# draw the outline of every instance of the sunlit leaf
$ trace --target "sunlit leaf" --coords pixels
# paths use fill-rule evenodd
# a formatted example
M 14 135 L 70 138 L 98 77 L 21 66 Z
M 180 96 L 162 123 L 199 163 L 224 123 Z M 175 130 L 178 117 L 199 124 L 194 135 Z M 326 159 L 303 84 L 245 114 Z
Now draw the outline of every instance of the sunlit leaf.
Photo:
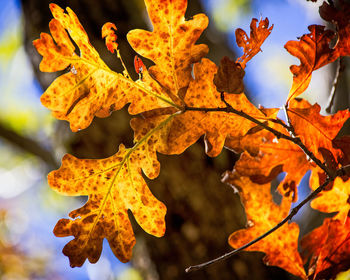
M 234 248 L 238 248 L 253 240 L 272 228 L 288 215 L 292 201 L 284 197 L 280 206 L 274 203 L 270 191 L 270 184 L 259 185 L 252 182 L 246 177 L 239 176 L 239 174 L 234 172 L 225 174 L 223 181 L 234 187 L 239 189 L 241 200 L 245 208 L 247 219 L 247 228 L 239 230 L 231 234 L 229 238 L 229 244 Z M 303 267 L 302 260 L 298 252 L 298 242 L 299 228 L 296 223 L 286 223 L 280 228 L 268 236 L 256 243 L 246 249 L 248 251 L 260 251 L 265 253 L 264 264 L 280 267 L 295 275 L 305 279 L 305 272 Z

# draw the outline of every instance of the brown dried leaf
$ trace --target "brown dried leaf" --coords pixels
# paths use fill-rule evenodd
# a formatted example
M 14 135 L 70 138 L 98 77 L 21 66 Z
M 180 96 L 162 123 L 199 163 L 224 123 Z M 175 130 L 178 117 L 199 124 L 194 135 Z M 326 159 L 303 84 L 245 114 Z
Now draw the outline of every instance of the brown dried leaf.
M 225 56 L 221 59 L 220 65 L 217 72 L 214 76 L 214 80 L 213 81 L 216 87 L 217 91 L 222 92 L 237 94 L 242 93 L 244 90 L 243 78 L 245 74 L 245 72 L 242 68 L 240 64 L 230 60 L 229 58 Z

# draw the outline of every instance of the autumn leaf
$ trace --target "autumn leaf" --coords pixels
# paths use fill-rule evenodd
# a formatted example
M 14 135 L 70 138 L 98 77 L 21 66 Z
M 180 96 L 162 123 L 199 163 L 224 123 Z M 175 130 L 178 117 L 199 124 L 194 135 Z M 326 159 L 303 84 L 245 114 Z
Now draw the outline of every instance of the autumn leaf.
M 217 91 L 231 93 L 235 94 L 242 93 L 244 89 L 243 80 L 245 73 L 240 64 L 230 60 L 226 55 L 221 61 L 217 72 L 214 77 L 214 83 L 217 89 Z
M 246 212 L 247 220 L 247 228 L 239 230 L 231 234 L 229 238 L 229 244 L 234 248 L 238 248 L 247 243 L 253 240 L 272 228 L 288 215 L 292 201 L 284 197 L 280 206 L 274 203 L 270 191 L 270 184 L 259 185 L 252 182 L 247 177 L 243 177 L 235 172 L 226 172 L 222 181 L 228 184 L 235 188 L 239 189 L 240 196 Z M 298 252 L 298 242 L 299 228 L 296 223 L 288 223 L 258 242 L 247 248 L 246 251 L 260 251 L 265 253 L 264 263 L 268 265 L 277 266 L 295 275 L 305 279 L 306 277 L 301 258 Z
M 307 88 L 311 80 L 312 72 L 336 60 L 338 56 L 330 49 L 329 45 L 335 34 L 329 30 L 325 30 L 325 26 L 316 25 L 312 25 L 308 27 L 310 34 L 304 34 L 299 41 L 288 41 L 285 45 L 285 47 L 290 54 L 297 57 L 300 61 L 300 65 L 292 65 L 290 69 L 293 75 L 293 82 L 286 103 L 304 92 Z
M 187 87 L 191 80 L 192 64 L 198 61 L 208 53 L 208 48 L 205 44 L 196 45 L 195 43 L 208 24 L 208 19 L 206 15 L 202 14 L 194 15 L 191 20 L 185 20 L 185 14 L 187 6 L 187 0 L 180 0 L 176 1 L 170 0 L 145 0 L 145 4 L 151 21 L 153 25 L 153 31 L 139 30 L 132 30 L 127 34 L 127 38 L 133 49 L 141 55 L 153 61 L 156 64 L 148 69 L 150 73 L 168 92 L 169 96 L 173 99 L 175 103 L 181 103 L 178 95 L 180 89 Z
M 118 45 L 117 41 L 116 43 L 117 37 L 117 35 L 116 35 L 114 30 L 117 30 L 115 24 L 108 22 L 109 23 L 105 23 L 102 28 L 102 38 L 105 38 L 107 49 L 112 53 L 114 53 L 114 51 L 117 51 Z
M 186 110 L 185 112 L 177 115 L 161 130 L 164 131 L 160 140 L 162 143 L 161 147 L 158 151 L 164 154 L 180 154 L 191 145 L 197 141 L 202 135 L 205 135 L 206 147 L 207 154 L 211 156 L 217 156 L 221 151 L 224 145 L 226 137 L 236 138 L 245 135 L 252 127 L 256 126 L 254 123 L 233 113 L 197 111 Z M 214 63 L 207 59 L 202 59 L 202 62 L 194 64 L 194 73 L 195 79 L 192 79 L 189 85 L 185 96 L 184 101 L 187 106 L 199 108 L 223 108 L 227 106 L 221 99 L 221 94 L 217 91 L 213 81 L 214 76 L 217 71 L 217 67 Z M 244 94 L 225 94 L 225 101 L 233 107 L 243 111 L 259 119 L 265 119 L 266 117 L 263 113 L 252 104 L 248 100 Z M 162 118 L 158 119 L 162 114 L 168 111 L 163 110 L 158 114 L 133 120 L 132 126 L 135 131 L 148 130 L 150 125 L 156 126 Z
M 296 145 L 286 140 L 280 139 L 276 142 L 268 140 L 261 143 L 259 150 L 259 154 L 255 157 L 246 152 L 241 155 L 234 168 L 240 175 L 249 177 L 254 183 L 263 184 L 270 182 L 274 179 L 282 172 L 286 172 L 286 175 L 279 185 L 278 190 L 283 196 L 290 197 L 294 202 L 298 200 L 297 192 L 297 188 L 301 180 L 307 171 L 312 168 L 312 164 L 307 159 L 303 151 Z
M 113 252 L 123 263 L 130 260 L 133 247 L 135 243 L 135 239 L 128 216 L 127 210 L 130 209 L 139 225 L 148 233 L 158 237 L 163 236 L 165 229 L 164 217 L 166 212 L 166 207 L 152 195 L 142 175 L 142 171 L 148 178 L 153 179 L 158 176 L 160 168 L 156 153 L 158 143 L 157 139 L 162 127 L 171 120 L 172 116 L 166 119 L 159 125 L 144 135 L 136 135 L 136 143 L 133 148 L 126 149 L 124 145 L 120 145 L 119 150 L 115 155 L 105 159 L 78 159 L 71 155 L 64 155 L 61 168 L 48 174 L 48 182 L 53 189 L 62 194 L 72 196 L 88 195 L 89 199 L 84 206 L 70 213 L 70 219 L 60 219 L 53 230 L 57 237 L 75 236 L 64 248 L 63 253 L 69 257 L 71 266 L 82 266 L 87 257 L 91 263 L 96 263 L 101 254 L 103 238 L 107 239 Z
M 261 50 L 260 48 L 263 43 L 270 34 L 273 28 L 273 25 L 269 27 L 269 22 L 268 18 L 259 21 L 259 23 L 257 27 L 258 19 L 253 18 L 250 25 L 250 36 L 249 38 L 245 31 L 239 28 L 235 32 L 237 46 L 244 48 L 243 49 L 244 54 L 235 61 L 240 64 L 243 69 L 245 68 L 247 62 L 253 58 Z
M 336 160 L 342 165 L 344 166 L 350 164 L 350 136 L 348 135 L 333 139 L 332 144 L 333 142 L 333 148 L 338 149 L 340 149 L 342 152 Z
M 342 56 L 349 56 L 350 54 L 350 12 L 350 6 L 348 2 L 340 0 L 338 8 L 333 5 L 335 4 L 329 4 L 325 0 L 319 10 L 321 17 L 325 20 L 336 24 L 336 28 L 338 35 L 337 42 L 334 48 L 337 55 Z
M 129 107 L 129 112 L 133 114 L 173 104 L 166 96 L 160 93 L 154 93 L 120 74 L 110 70 L 100 58 L 97 52 L 90 43 L 87 35 L 73 11 L 67 7 L 68 15 L 57 4 L 50 4 L 50 8 L 54 17 L 49 24 L 52 37 L 48 34 L 42 32 L 40 38 L 32 42 L 43 58 L 40 64 L 40 70 L 44 72 L 53 72 L 63 70 L 69 67 L 70 71 L 60 76 L 50 85 L 41 98 L 42 104 L 51 110 L 54 117 L 70 122 L 71 131 L 77 131 L 89 126 L 94 116 L 105 117 L 109 115 L 111 111 L 120 109 L 127 103 L 132 103 Z M 70 38 L 72 39 L 79 49 L 80 54 L 78 55 Z
M 338 111 L 336 114 L 328 116 L 322 116 L 320 113 L 320 107 L 317 103 L 313 105 L 302 99 L 291 100 L 290 105 L 287 111 L 291 123 L 294 128 L 296 134 L 310 151 L 317 157 L 322 157 L 322 153 L 318 150 L 321 148 L 328 149 L 337 159 L 340 155 L 341 151 L 333 147 L 332 141 L 336 136 L 346 121 L 350 116 L 349 110 Z
M 349 214 L 350 208 L 350 180 L 344 181 L 338 176 L 334 181 L 330 190 L 328 189 L 320 193 L 311 203 L 311 207 L 317 210 L 328 213 L 332 213 L 337 212 L 337 215 L 332 219 L 337 219 L 344 223 L 347 218 Z M 320 181 L 319 173 L 315 170 L 312 174 L 310 178 L 310 187 L 313 191 L 324 182 Z
M 309 266 L 309 279 L 321 280 L 322 279 L 334 279 L 341 272 L 350 269 L 350 222 L 348 218 L 345 223 L 338 220 L 330 219 L 325 219 L 322 226 L 313 230 L 302 239 L 301 244 L 304 251 L 305 259 L 307 262 L 307 257 L 311 255 L 312 257 Z

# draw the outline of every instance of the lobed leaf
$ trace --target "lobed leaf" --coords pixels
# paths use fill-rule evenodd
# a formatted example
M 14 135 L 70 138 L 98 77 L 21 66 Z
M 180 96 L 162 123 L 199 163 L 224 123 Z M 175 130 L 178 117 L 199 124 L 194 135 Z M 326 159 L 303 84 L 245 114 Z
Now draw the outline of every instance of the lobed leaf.
M 329 22 L 335 23 L 337 28 L 336 28 L 338 36 L 337 42 L 334 48 L 338 56 L 349 56 L 350 54 L 350 4 L 344 0 L 340 0 L 338 3 L 338 8 L 333 5 L 335 4 L 329 4 L 325 0 L 319 10 L 321 17 L 325 20 Z
M 317 103 L 313 105 L 302 99 L 295 99 L 290 102 L 290 106 L 287 110 L 288 116 L 297 136 L 301 139 L 305 146 L 317 157 L 322 157 L 322 153 L 318 149 L 323 148 L 329 150 L 334 156 L 334 158 L 339 158 L 341 151 L 333 147 L 332 141 L 336 136 L 346 121 L 350 116 L 350 111 L 348 110 L 338 111 L 336 114 L 328 116 L 322 116 L 320 113 L 320 107 Z
M 162 130 L 164 131 L 160 140 L 162 143 L 158 152 L 165 154 L 180 154 L 199 139 L 203 135 L 205 135 L 206 147 L 207 154 L 211 156 L 217 156 L 221 151 L 224 145 L 226 137 L 234 138 L 243 136 L 256 124 L 244 118 L 232 113 L 220 112 L 190 111 L 188 110 L 173 118 Z M 213 81 L 214 76 L 217 71 L 217 67 L 214 63 L 207 59 L 202 59 L 202 62 L 194 64 L 194 73 L 195 79 L 192 79 L 189 85 L 185 96 L 184 101 L 187 106 L 194 106 L 198 108 L 223 108 L 227 106 L 221 99 L 221 94 L 217 91 Z M 244 94 L 225 94 L 225 100 L 233 107 L 259 119 L 265 119 L 266 117 L 263 113 L 252 104 L 248 100 Z M 132 126 L 135 131 L 148 130 L 150 125 L 155 125 L 160 121 L 159 116 L 168 112 L 164 111 L 157 114 L 143 118 L 136 119 L 132 122 Z
M 198 61 L 207 54 L 208 50 L 207 46 L 203 44 L 195 45 L 195 43 L 208 24 L 208 19 L 206 15 L 202 14 L 197 14 L 190 20 L 185 20 L 185 14 L 187 6 L 187 0 L 180 0 L 176 1 L 170 0 L 145 0 L 145 4 L 151 21 L 153 25 L 153 31 L 137 30 L 132 30 L 127 34 L 127 38 L 133 49 L 141 55 L 153 61 L 155 65 L 149 68 L 150 74 L 167 90 L 169 95 L 176 103 L 180 102 L 179 97 L 179 90 L 187 87 L 191 79 L 192 64 Z
M 325 219 L 323 225 L 315 229 L 302 238 L 301 245 L 304 250 L 305 260 L 306 262 L 308 256 L 312 256 L 309 266 L 309 279 L 321 280 L 322 279 L 335 279 L 340 272 L 348 270 L 350 267 L 350 221 L 348 218 L 344 223 L 338 220 L 329 219 Z
M 350 180 L 344 181 L 339 177 L 337 177 L 331 187 L 331 189 L 328 189 L 320 193 L 311 203 L 311 207 L 319 211 L 328 213 L 332 213 L 337 212 L 337 215 L 332 218 L 337 219 L 344 223 L 350 213 Z M 314 190 L 323 183 L 320 179 L 319 172 L 313 171 L 310 180 L 310 189 Z
M 41 97 L 42 104 L 51 110 L 54 117 L 70 122 L 71 131 L 77 131 L 89 126 L 94 116 L 105 117 L 109 115 L 111 111 L 121 109 L 125 104 L 130 103 L 129 112 L 135 114 L 156 108 L 168 106 L 173 103 L 161 94 L 154 94 L 121 74 L 111 71 L 100 58 L 97 52 L 90 43 L 87 35 L 77 17 L 71 9 L 67 8 L 68 15 L 57 4 L 49 4 L 54 18 L 49 25 L 52 36 L 42 32 L 40 38 L 32 42 L 43 58 L 40 64 L 40 70 L 44 72 L 53 72 L 63 70 L 70 66 L 70 71 L 60 76 L 52 83 Z M 80 54 L 78 55 L 70 38 L 74 41 L 79 49 Z
M 278 190 L 283 196 L 290 197 L 294 202 L 298 200 L 297 192 L 297 188 L 301 180 L 307 171 L 312 168 L 312 164 L 307 159 L 303 151 L 296 144 L 284 139 L 278 139 L 270 133 L 262 132 L 262 133 L 251 136 L 260 139 L 259 148 L 259 153 L 255 155 L 251 155 L 247 152 L 243 152 L 233 169 L 241 175 L 249 177 L 252 182 L 259 184 L 265 184 L 270 182 L 274 179 L 282 172 L 286 172 L 286 177 L 279 183 Z
M 116 25 L 110 22 L 108 22 L 104 24 L 102 28 L 102 38 L 105 38 L 106 45 L 108 49 L 111 53 L 114 53 L 114 51 L 117 51 L 118 47 L 118 43 L 116 42 L 117 38 L 117 35 L 116 35 L 114 30 L 117 30 Z
M 285 47 L 290 54 L 297 57 L 300 61 L 300 66 L 292 65 L 290 69 L 293 75 L 293 82 L 287 99 L 287 103 L 291 100 L 304 92 L 307 88 L 311 80 L 312 72 L 336 60 L 338 56 L 336 54 L 329 46 L 331 41 L 334 37 L 335 33 L 327 29 L 326 31 L 324 26 L 316 25 L 312 25 L 308 27 L 310 34 L 305 34 L 297 41 L 288 41 L 285 45 Z
M 238 248 L 253 240 L 272 228 L 288 215 L 291 204 L 291 199 L 283 198 L 281 205 L 277 205 L 273 202 L 270 190 L 270 184 L 258 185 L 250 181 L 248 177 L 244 177 L 235 172 L 226 172 L 222 181 L 228 184 L 235 188 L 238 188 L 247 216 L 247 228 L 239 230 L 231 234 L 229 238 L 229 244 L 234 248 Z M 263 260 L 265 264 L 279 267 L 295 275 L 305 279 L 306 275 L 303 267 L 302 260 L 298 252 L 298 242 L 299 228 L 296 223 L 286 223 L 280 228 L 263 239 L 256 243 L 246 249 L 248 251 L 260 251 L 266 254 Z
M 237 94 L 242 93 L 244 90 L 243 78 L 245 74 L 245 72 L 242 68 L 240 64 L 230 60 L 226 55 L 221 61 L 217 72 L 214 77 L 213 81 L 216 87 L 217 91 L 230 93 Z
M 148 178 L 153 179 L 158 176 L 160 168 L 156 153 L 158 143 L 157 136 L 161 129 L 172 117 L 171 116 L 140 138 L 133 148 L 127 149 L 121 144 L 119 150 L 115 155 L 105 159 L 78 159 L 68 154 L 63 157 L 62 166 L 48 175 L 48 182 L 53 189 L 62 194 L 71 196 L 88 195 L 89 199 L 84 206 L 70 213 L 70 219 L 60 219 L 53 230 L 57 237 L 75 236 L 64 248 L 63 253 L 69 257 L 71 266 L 82 266 L 87 257 L 91 263 L 96 263 L 101 254 L 103 238 L 107 238 L 113 252 L 123 263 L 130 260 L 133 246 L 136 242 L 128 216 L 127 210 L 130 209 L 139 225 L 148 233 L 158 237 L 163 236 L 165 231 L 165 224 L 164 217 L 166 213 L 166 207 L 152 195 L 142 175 L 142 170 Z
M 250 25 L 250 36 L 249 38 L 245 31 L 239 28 L 235 32 L 237 46 L 244 48 L 243 49 L 244 54 L 235 61 L 240 63 L 243 69 L 245 68 L 247 62 L 253 58 L 261 50 L 260 48 L 263 43 L 270 34 L 273 28 L 273 25 L 269 27 L 269 22 L 268 18 L 259 21 L 259 23 L 257 27 L 258 20 L 255 18 L 253 18 Z

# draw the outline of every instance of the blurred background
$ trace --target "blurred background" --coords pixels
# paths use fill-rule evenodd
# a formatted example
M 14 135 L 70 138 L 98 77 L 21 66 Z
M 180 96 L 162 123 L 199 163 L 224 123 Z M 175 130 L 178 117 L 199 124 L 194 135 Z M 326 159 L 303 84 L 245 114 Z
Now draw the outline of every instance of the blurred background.
M 229 234 L 245 225 L 245 216 L 237 194 L 229 187 L 220 182 L 221 174 L 231 168 L 239 156 L 225 149 L 216 159 L 205 156 L 202 140 L 198 142 L 179 156 L 159 156 L 162 167 L 160 177 L 148 183 L 154 195 L 167 205 L 168 211 L 166 218 L 167 230 L 164 237 L 156 238 L 146 234 L 132 219 L 137 240 L 131 263 L 121 264 L 114 256 L 106 241 L 100 261 L 96 264 L 85 263 L 81 268 L 70 268 L 68 259 L 61 252 L 64 245 L 71 238 L 56 238 L 52 232 L 57 220 L 68 215 L 70 211 L 83 205 L 87 198 L 64 197 L 52 191 L 47 184 L 46 177 L 48 172 L 59 167 L 61 157 L 68 152 L 80 158 L 104 158 L 115 153 L 119 144 L 132 145 L 132 131 L 129 126 L 130 117 L 124 109 L 114 113 L 107 119 L 96 119 L 88 129 L 72 134 L 66 122 L 54 120 L 40 102 L 39 97 L 58 74 L 39 73 L 38 66 L 41 59 L 32 45 L 33 40 L 39 38 L 41 32 L 49 32 L 48 24 L 51 17 L 48 0 L 0 0 L 0 279 L 184 279 L 297 279 L 280 268 L 263 266 L 261 253 L 242 253 L 199 272 L 185 275 L 184 268 L 214 258 L 230 250 L 227 240 Z M 291 85 L 292 77 L 288 66 L 300 63 L 283 48 L 286 42 L 308 33 L 307 26 L 311 24 L 326 24 L 318 17 L 318 4 L 302 0 L 189 0 L 186 18 L 204 11 L 210 18 L 209 26 L 199 41 L 208 44 L 210 49 L 209 58 L 218 64 L 221 58 L 226 55 L 233 59 L 242 54 L 235 44 L 234 32 L 237 27 L 243 28 L 249 35 L 249 25 L 252 18 L 268 17 L 274 29 L 262 47 L 263 51 L 247 64 L 245 80 L 246 92 L 252 102 L 267 107 L 279 107 L 283 105 Z M 116 23 L 118 40 L 122 55 L 130 73 L 134 73 L 133 60 L 135 54 L 126 41 L 126 33 L 134 28 L 152 29 L 142 0 L 67 0 L 54 2 L 64 8 L 68 6 L 77 14 L 92 43 L 106 63 L 114 70 L 121 71 L 121 66 L 115 56 L 108 53 L 101 38 L 101 26 L 108 21 Z M 333 82 L 336 66 L 332 64 L 315 72 L 310 86 L 306 93 L 310 103 L 318 102 L 324 108 Z M 350 106 L 347 95 L 349 70 L 344 70 L 340 78 L 333 112 Z M 302 234 L 321 224 L 323 215 L 312 210 L 306 210 L 298 218 Z M 308 191 L 307 182 L 309 177 L 305 176 L 300 198 L 304 198 Z M 344 58 L 344 65 L 350 63 Z

